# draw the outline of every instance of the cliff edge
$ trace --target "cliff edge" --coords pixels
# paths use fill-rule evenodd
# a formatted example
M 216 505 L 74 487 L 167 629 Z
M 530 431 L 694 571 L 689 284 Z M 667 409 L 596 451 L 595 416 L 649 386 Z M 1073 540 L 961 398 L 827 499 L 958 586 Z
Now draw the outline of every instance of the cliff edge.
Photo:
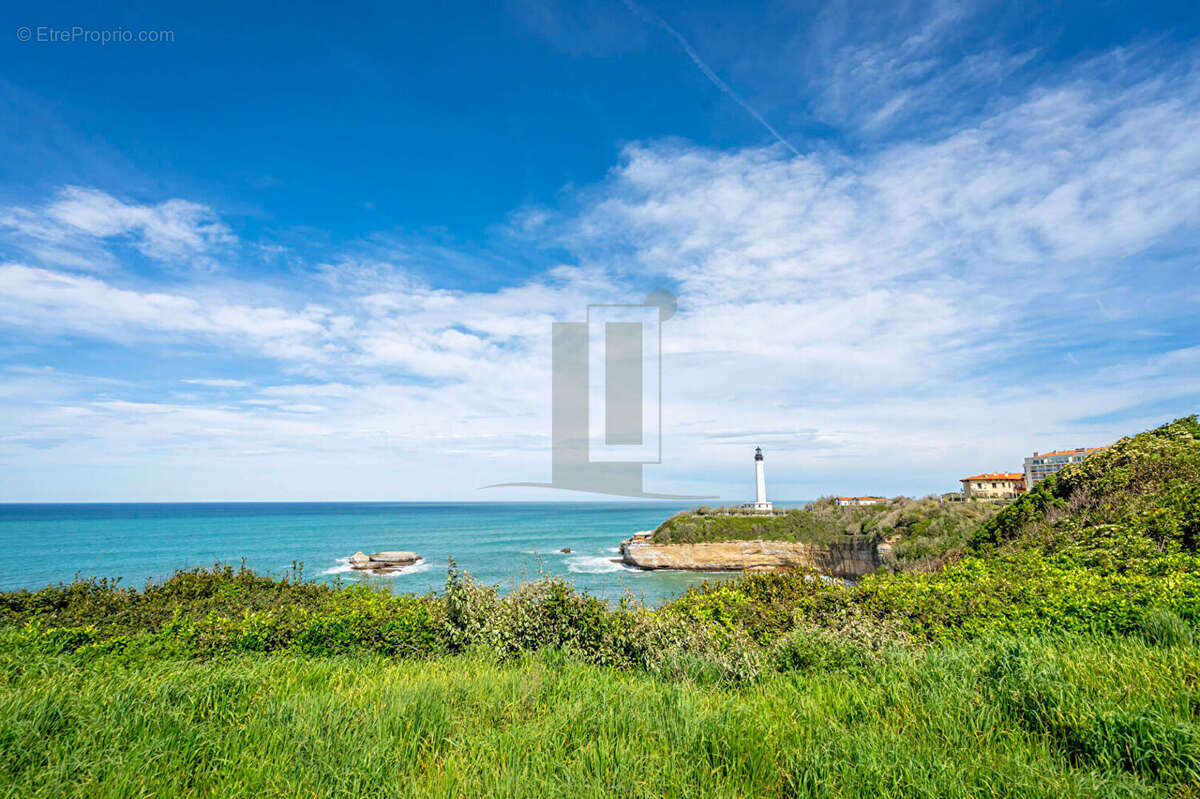
M 807 543 L 791 541 L 757 540 L 690 543 L 654 544 L 644 537 L 635 537 L 622 542 L 620 546 L 621 560 L 628 565 L 647 570 L 668 569 L 703 571 L 762 571 L 795 570 L 809 571 L 845 579 L 858 579 L 876 570 L 881 564 L 890 547 L 870 540 L 850 543 Z

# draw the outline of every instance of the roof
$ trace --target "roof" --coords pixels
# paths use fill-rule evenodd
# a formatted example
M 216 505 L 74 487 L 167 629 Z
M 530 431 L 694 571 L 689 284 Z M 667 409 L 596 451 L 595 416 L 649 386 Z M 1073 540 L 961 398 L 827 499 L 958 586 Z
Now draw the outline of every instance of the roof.
M 1018 472 L 1014 473 L 984 473 L 960 479 L 960 482 L 964 482 L 980 480 L 1024 480 L 1024 472 Z
M 886 501 L 887 497 L 867 496 L 840 496 L 836 498 L 842 500 L 869 500 Z
M 1081 454 L 1085 454 L 1110 449 L 1111 445 L 1097 447 L 1073 449 L 1074 450 L 1064 450 L 1049 452 L 1035 453 L 1034 458 L 1041 458 L 1066 455 Z

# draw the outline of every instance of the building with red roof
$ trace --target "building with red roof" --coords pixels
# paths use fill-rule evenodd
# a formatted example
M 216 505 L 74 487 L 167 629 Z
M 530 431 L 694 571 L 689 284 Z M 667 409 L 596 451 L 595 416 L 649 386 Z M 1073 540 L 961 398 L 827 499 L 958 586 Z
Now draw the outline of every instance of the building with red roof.
M 960 479 L 964 499 L 982 499 L 995 500 L 1012 499 L 1024 491 L 1025 475 L 1021 472 L 1001 472 L 997 473 L 983 473 Z
M 864 496 L 852 496 L 844 497 L 840 496 L 836 498 L 837 504 L 843 506 L 873 505 L 882 503 L 887 501 L 886 497 Z

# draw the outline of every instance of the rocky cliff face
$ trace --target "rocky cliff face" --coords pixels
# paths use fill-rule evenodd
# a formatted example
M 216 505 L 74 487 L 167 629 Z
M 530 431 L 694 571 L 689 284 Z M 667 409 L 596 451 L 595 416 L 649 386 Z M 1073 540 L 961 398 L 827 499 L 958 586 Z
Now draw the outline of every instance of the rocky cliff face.
M 799 569 L 846 579 L 857 579 L 872 572 L 881 565 L 887 546 L 865 541 L 860 543 L 814 544 L 795 542 L 757 540 L 658 545 L 632 539 L 622 542 L 620 549 L 623 563 L 643 569 L 670 569 L 712 571 L 767 571 Z

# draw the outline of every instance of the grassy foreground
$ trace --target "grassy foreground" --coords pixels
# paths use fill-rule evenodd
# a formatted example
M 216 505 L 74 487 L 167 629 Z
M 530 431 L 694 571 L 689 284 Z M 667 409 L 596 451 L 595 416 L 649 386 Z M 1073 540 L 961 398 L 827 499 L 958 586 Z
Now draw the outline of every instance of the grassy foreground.
M 588 665 L 550 649 L 506 664 L 475 653 L 407 663 L 377 656 L 321 658 L 240 654 L 209 661 L 48 655 L 6 645 L 0 687 L 0 792 L 5 796 L 718 796 L 1200 796 L 1199 649 L 1192 643 L 1062 637 L 1023 640 L 996 638 L 925 652 L 896 650 L 869 668 L 789 671 L 748 686 L 719 690 L 703 681 L 681 682 Z

